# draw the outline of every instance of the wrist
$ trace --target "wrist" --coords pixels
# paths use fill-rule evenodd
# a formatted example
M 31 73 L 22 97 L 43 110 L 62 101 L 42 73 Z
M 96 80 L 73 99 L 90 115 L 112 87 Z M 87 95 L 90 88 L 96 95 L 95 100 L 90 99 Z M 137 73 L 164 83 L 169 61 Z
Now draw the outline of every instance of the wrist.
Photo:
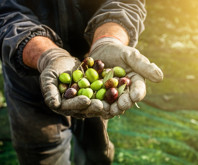
M 119 44 L 123 45 L 123 42 L 122 42 L 118 39 L 114 37 L 110 36 L 103 36 L 101 37 L 95 41 L 92 45 L 90 49 L 90 52 L 89 53 L 93 52 L 93 51 L 102 45 L 104 45 L 110 43 Z
M 116 23 L 112 22 L 107 22 L 109 23 L 106 23 L 98 27 L 95 31 L 92 44 L 93 45 L 96 41 L 101 39 L 102 38 L 108 37 L 109 38 L 113 38 L 118 40 L 123 43 L 121 44 L 128 45 L 129 43 L 129 36 L 126 30 L 120 25 Z
M 39 58 L 37 62 L 37 68 L 40 73 L 51 63 L 55 61 L 56 61 L 57 58 L 64 58 L 64 59 L 66 58 L 72 62 L 71 60 L 76 61 L 76 58 L 72 57 L 67 51 L 61 48 L 52 48 L 48 50 L 43 53 L 42 54 Z
M 26 65 L 31 68 L 36 69 L 37 69 L 37 64 L 38 60 L 43 53 L 50 49 L 54 48 L 58 48 L 58 46 L 52 41 L 49 38 L 41 36 L 37 36 L 33 38 L 26 44 L 26 45 L 23 50 L 22 56 L 23 62 Z

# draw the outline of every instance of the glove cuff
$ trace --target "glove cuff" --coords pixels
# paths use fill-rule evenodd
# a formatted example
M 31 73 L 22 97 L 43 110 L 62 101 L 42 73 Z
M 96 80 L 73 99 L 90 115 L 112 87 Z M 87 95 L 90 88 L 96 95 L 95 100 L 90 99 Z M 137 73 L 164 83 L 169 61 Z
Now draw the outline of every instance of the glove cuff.
M 103 36 L 101 37 L 94 42 L 94 44 L 92 44 L 91 48 L 89 53 L 93 52 L 93 51 L 102 45 L 109 43 L 122 44 L 123 46 L 123 44 L 119 39 L 114 37 L 115 36 Z
M 71 55 L 65 50 L 61 48 L 54 48 L 50 49 L 46 51 L 42 54 L 37 62 L 37 67 L 39 72 L 41 73 L 46 67 L 49 63 L 50 61 L 54 61 L 56 58 L 61 57 L 71 57 Z

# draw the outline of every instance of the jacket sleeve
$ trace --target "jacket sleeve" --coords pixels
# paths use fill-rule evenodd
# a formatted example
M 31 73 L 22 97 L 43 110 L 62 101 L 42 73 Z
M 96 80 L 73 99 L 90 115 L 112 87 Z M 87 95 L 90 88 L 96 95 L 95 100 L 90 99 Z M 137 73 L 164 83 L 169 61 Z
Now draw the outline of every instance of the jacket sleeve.
M 145 0 L 107 0 L 98 10 L 90 20 L 85 30 L 85 37 L 89 43 L 90 44 L 91 44 L 93 37 L 95 29 L 101 25 L 108 22 L 114 22 L 119 24 L 125 28 L 130 38 L 130 42 L 129 45 L 133 47 L 135 47 L 138 41 L 139 34 L 144 30 L 144 25 L 143 23 L 146 17 Z
M 31 71 L 34 72 L 32 68 L 32 70 L 23 64 L 22 55 L 22 53 L 23 49 L 29 40 L 35 36 L 45 36 L 49 38 L 54 41 L 57 45 L 61 45 L 61 39 L 57 36 L 53 30 L 46 26 L 41 24 L 38 20 L 38 18 L 34 15 L 30 9 L 24 6 L 19 4 L 16 0 L 0 0 L 0 56 L 3 64 L 11 68 L 20 75 L 25 75 L 30 73 Z

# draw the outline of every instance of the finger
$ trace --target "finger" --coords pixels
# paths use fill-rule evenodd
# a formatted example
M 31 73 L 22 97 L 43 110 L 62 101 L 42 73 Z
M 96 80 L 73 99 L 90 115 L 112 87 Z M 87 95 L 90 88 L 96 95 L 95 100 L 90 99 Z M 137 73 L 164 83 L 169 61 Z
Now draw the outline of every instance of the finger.
M 87 118 L 96 117 L 100 117 L 102 113 L 103 108 L 103 104 L 100 100 L 96 99 L 91 99 L 91 103 L 88 108 L 81 112 L 81 113 L 85 114 Z
M 118 102 L 118 108 L 122 111 L 124 111 L 130 109 L 133 105 L 133 103 L 128 92 L 123 94 L 119 97 Z
M 91 103 L 88 108 L 80 112 L 83 114 L 86 114 L 86 117 L 90 118 L 93 117 L 103 117 L 104 119 L 108 119 L 113 117 L 109 114 L 110 105 L 107 102 L 98 100 L 99 99 L 91 99 Z
M 154 63 L 150 63 L 150 61 L 137 50 L 137 49 L 129 47 L 129 50 L 131 50 L 131 51 L 127 51 L 122 57 L 134 71 L 153 82 L 159 82 L 163 80 L 163 73 L 159 67 L 155 64 Z
M 85 112 L 90 114 L 86 115 L 89 117 L 100 117 L 100 116 L 105 119 L 108 119 L 113 117 L 112 115 L 111 117 L 109 110 L 110 110 L 110 106 L 106 101 L 102 100 L 103 101 L 97 100 L 99 101 L 94 102 L 98 104 L 96 110 L 93 111 L 89 110 Z M 90 107 L 88 108 L 93 109 L 91 108 L 90 108 L 91 106 L 90 104 Z M 100 104 L 102 103 L 103 105 Z M 94 100 L 93 98 L 92 100 Z
M 58 81 L 55 75 L 54 76 L 52 72 L 45 73 L 47 72 L 44 71 L 40 76 L 40 81 L 42 93 L 44 98 L 45 102 L 50 109 L 58 109 L 60 107 L 61 103 L 61 96 L 59 91 L 57 87 L 58 85 Z M 55 78 L 52 78 L 53 77 Z
M 106 101 L 102 100 L 103 106 L 104 113 L 105 112 L 109 113 L 110 107 L 110 103 L 109 105 Z
M 130 97 L 133 102 L 137 102 L 142 100 L 145 97 L 146 93 L 146 86 L 144 78 L 138 74 L 134 75 L 131 79 L 130 92 L 129 90 Z
M 97 114 L 101 113 L 103 109 L 103 104 L 100 100 L 96 99 L 91 99 L 91 103 L 87 109 L 86 108 L 86 113 Z
M 124 111 L 120 110 L 118 106 L 117 102 L 113 102 L 115 103 L 111 104 L 110 109 L 110 115 L 115 116 L 120 115 L 124 113 Z
M 69 99 L 62 99 L 62 101 L 61 108 L 59 108 L 63 111 L 66 110 L 64 111 L 71 110 L 82 110 L 86 108 L 91 104 L 91 100 L 87 97 L 82 95 L 81 96 L 77 96 L 73 98 Z
M 106 101 L 102 100 L 103 106 L 103 110 L 101 115 L 103 119 L 109 119 L 113 117 L 114 116 L 110 115 L 110 103 L 109 105 Z
M 101 101 L 103 105 L 103 109 L 99 112 L 94 114 L 88 114 L 89 117 L 101 117 L 106 120 L 115 117 L 111 115 L 110 112 L 110 104 L 109 104 L 105 101 L 103 100 Z

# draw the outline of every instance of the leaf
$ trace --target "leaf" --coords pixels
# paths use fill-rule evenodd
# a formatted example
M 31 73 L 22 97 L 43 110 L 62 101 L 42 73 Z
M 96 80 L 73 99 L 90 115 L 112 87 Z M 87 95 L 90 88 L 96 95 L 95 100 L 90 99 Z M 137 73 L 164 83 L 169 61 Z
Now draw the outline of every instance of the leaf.
M 118 89 L 118 96 L 119 96 L 124 92 L 126 85 L 127 84 L 125 84 L 121 85 Z
M 108 80 L 111 78 L 113 78 L 114 72 L 112 68 L 105 76 L 103 80 L 103 84 Z
M 135 101 L 135 105 L 139 110 L 140 108 L 136 102 Z

